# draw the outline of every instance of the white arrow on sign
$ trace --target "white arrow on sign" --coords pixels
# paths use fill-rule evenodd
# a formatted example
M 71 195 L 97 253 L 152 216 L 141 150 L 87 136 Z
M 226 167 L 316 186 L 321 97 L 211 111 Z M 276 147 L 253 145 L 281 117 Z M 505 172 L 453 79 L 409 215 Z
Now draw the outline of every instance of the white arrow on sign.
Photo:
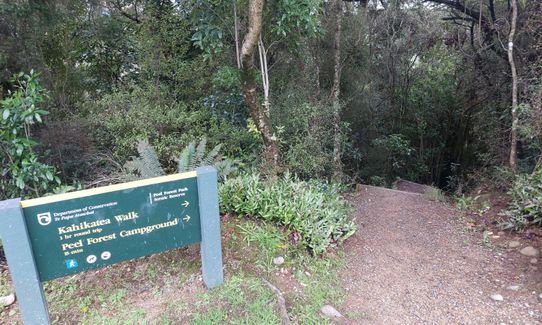
M 182 219 L 186 222 L 187 222 L 192 218 L 188 215 L 187 215 Z
M 190 203 L 187 201 L 186 201 L 182 204 L 185 208 L 188 207 Z

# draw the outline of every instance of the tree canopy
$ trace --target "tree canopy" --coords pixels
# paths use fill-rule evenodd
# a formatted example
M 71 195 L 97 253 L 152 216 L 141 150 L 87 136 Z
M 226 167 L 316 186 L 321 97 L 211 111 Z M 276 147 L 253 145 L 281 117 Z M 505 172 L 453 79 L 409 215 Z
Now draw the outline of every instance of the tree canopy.
M 274 174 L 290 171 L 305 179 L 318 178 L 389 185 L 398 177 L 460 191 L 475 185 L 478 173 L 493 177 L 508 166 L 517 172 L 530 172 L 541 164 L 541 49 L 542 43 L 541 4 L 536 1 L 517 1 L 516 7 L 499 0 L 395 0 L 335 1 L 192 0 L 188 1 L 124 0 L 26 1 L 0 1 L 0 96 L 6 104 L 19 89 L 11 76 L 36 71 L 36 81 L 48 92 L 39 108 L 50 113 L 43 124 L 29 124 L 27 138 L 35 140 L 41 163 L 54 166 L 63 183 L 93 184 L 115 180 L 115 172 L 137 152 L 137 142 L 144 139 L 154 147 L 164 168 L 174 170 L 176 157 L 188 143 L 207 138 L 211 146 L 221 145 L 225 156 L 236 159 L 241 165 Z M 1 147 L 4 154 L 14 149 L 9 137 L 2 137 Z

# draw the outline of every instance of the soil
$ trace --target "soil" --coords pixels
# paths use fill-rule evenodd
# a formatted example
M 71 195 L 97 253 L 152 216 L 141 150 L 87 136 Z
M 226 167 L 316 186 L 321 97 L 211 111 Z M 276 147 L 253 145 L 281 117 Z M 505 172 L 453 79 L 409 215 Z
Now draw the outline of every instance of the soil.
M 357 222 L 361 229 L 344 245 L 349 259 L 342 276 L 346 292 L 345 303 L 340 311 L 347 317 L 338 323 L 356 324 L 542 324 L 542 304 L 538 296 L 542 291 L 542 274 L 539 265 L 530 263 L 531 258 L 520 254 L 519 249 L 528 245 L 540 248 L 540 241 L 505 233 L 494 234 L 480 231 L 465 219 L 465 215 L 448 204 L 431 201 L 422 194 L 365 186 L 353 199 L 357 208 Z M 520 240 L 521 246 L 514 249 L 507 248 L 508 240 Z M 495 301 L 490 297 L 495 294 L 501 294 L 504 301 Z M 506 288 L 514 285 L 520 286 L 518 292 Z

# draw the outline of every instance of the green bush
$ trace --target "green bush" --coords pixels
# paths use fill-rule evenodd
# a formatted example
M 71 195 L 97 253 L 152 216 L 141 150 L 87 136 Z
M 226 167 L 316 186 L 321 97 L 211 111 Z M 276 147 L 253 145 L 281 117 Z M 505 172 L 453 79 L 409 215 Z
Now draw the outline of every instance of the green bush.
M 283 140 L 282 149 L 284 152 L 284 162 L 287 168 L 304 179 L 330 177 L 333 172 L 333 124 L 332 111 L 323 105 L 313 105 L 306 103 L 301 104 L 288 107 L 288 115 L 283 118 L 284 133 L 279 136 L 279 139 Z
M 535 225 L 542 226 L 542 169 L 538 169 L 534 174 L 530 175 L 525 174 L 517 177 L 512 188 L 509 192 L 511 199 L 508 207 L 502 214 L 507 218 L 499 224 L 502 229 L 512 229 L 517 231 L 531 225 Z
M 293 232 L 299 234 L 304 244 L 315 254 L 322 254 L 329 247 L 340 243 L 354 233 L 357 228 L 354 222 L 349 216 L 352 211 L 351 206 L 338 194 L 336 189 L 301 181 L 288 175 L 274 181 L 263 181 L 258 174 L 247 174 L 226 180 L 219 190 L 220 194 L 221 212 L 226 213 L 233 213 L 244 216 L 252 216 L 283 225 Z
M 94 135 L 95 142 L 101 147 L 110 148 L 118 160 L 123 163 L 136 153 L 136 145 L 140 139 L 148 139 L 156 151 L 158 157 L 166 169 L 171 170 L 176 168 L 175 158 L 179 156 L 182 149 L 194 139 L 207 137 L 210 146 L 222 144 L 221 152 L 228 156 L 232 156 L 250 159 L 251 155 L 259 150 L 259 144 L 254 144 L 252 136 L 247 129 L 233 124 L 215 114 L 211 110 L 201 106 L 192 107 L 180 102 L 171 101 L 166 94 L 159 90 L 134 86 L 130 89 L 124 89 L 110 95 L 105 96 L 97 102 L 86 102 L 86 109 Z
M 445 193 L 441 190 L 437 188 L 431 187 L 424 193 L 424 196 L 428 199 L 432 201 L 439 202 L 446 202 L 447 199 Z
M 40 104 L 45 100 L 46 92 L 38 82 L 37 75 L 32 72 L 28 75 L 21 73 L 13 77 L 14 91 L 9 93 L 7 97 L 0 102 L 0 199 L 19 197 L 34 197 L 39 196 L 54 189 L 60 182 L 55 168 L 39 161 L 38 156 L 33 148 L 38 144 L 31 139 L 31 127 L 36 124 L 42 123 L 42 117 L 49 113 L 39 108 Z
M 415 151 L 407 137 L 401 134 L 393 134 L 388 136 L 384 136 L 374 139 L 372 143 L 371 153 L 369 157 L 374 169 L 372 172 L 382 177 L 386 183 L 390 184 L 398 177 L 411 180 L 416 180 L 424 171 L 425 167 L 416 162 Z

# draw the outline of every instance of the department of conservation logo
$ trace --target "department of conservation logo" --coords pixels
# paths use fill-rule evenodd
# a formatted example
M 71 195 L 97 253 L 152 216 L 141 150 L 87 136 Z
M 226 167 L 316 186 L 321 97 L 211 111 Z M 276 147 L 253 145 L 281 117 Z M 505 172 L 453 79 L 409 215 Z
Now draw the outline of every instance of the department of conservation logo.
M 51 222 L 51 216 L 50 212 L 47 212 L 43 213 L 37 214 L 37 219 L 39 224 L 43 226 L 49 225 Z

